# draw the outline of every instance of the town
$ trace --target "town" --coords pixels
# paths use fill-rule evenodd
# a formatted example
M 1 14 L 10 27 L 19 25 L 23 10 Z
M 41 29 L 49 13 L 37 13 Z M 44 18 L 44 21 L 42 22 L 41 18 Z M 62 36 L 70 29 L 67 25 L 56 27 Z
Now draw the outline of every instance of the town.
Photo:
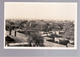
M 21 47 L 19 46 L 30 47 L 74 47 L 74 39 L 75 41 L 74 34 L 74 25 L 75 27 L 74 21 L 68 20 L 60 21 L 62 20 L 58 21 L 60 20 L 48 20 L 50 21 L 42 20 L 37 20 L 39 19 L 35 20 L 31 20 L 25 19 L 26 20 L 22 19 L 6 19 L 5 24 L 5 47 L 19 47 L 17 46 Z

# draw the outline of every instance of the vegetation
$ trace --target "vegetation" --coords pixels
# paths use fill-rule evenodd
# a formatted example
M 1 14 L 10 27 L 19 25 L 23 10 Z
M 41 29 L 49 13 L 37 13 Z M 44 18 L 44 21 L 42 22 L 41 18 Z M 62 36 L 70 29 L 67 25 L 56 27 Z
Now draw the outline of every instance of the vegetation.
M 74 21 L 65 21 L 67 20 L 63 21 L 57 21 L 53 20 L 55 21 L 51 21 L 37 20 L 29 20 L 31 21 L 25 20 L 19 20 L 15 19 L 17 20 L 13 19 L 15 20 L 9 19 L 7 19 L 6 22 L 6 30 L 8 31 L 18 29 L 25 30 L 23 31 L 18 31 L 21 33 L 26 34 L 30 36 L 28 39 L 28 42 L 30 46 L 32 42 L 33 43 L 34 41 L 35 44 L 33 45 L 40 46 L 38 45 L 43 45 L 43 37 L 37 32 L 39 31 L 43 31 L 45 32 L 54 31 L 52 30 L 57 31 L 64 31 L 65 32 L 62 36 L 62 38 L 74 38 L 74 28 L 75 24 L 74 26 Z M 53 38 L 57 36 L 56 34 L 51 34 L 52 39 Z M 34 33 L 31 32 L 33 31 Z M 36 32 L 34 32 L 34 31 L 35 31 Z M 63 42 L 64 42 L 64 41 L 63 40 Z
M 31 47 L 31 43 L 36 43 L 33 45 L 38 46 L 43 46 L 43 41 L 44 43 L 43 39 L 44 40 L 42 36 L 37 32 L 38 33 L 31 33 L 30 36 L 27 41 L 28 41 L 28 42 Z

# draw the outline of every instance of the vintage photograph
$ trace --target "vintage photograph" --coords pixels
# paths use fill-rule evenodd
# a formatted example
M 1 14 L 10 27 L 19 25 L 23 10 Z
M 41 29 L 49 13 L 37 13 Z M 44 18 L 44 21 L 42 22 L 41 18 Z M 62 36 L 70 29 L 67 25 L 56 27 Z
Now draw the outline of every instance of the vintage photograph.
M 5 2 L 4 5 L 4 48 L 13 48 L 30 49 L 28 48 L 35 49 L 39 48 L 44 49 L 55 49 L 53 48 L 61 49 L 59 48 L 64 49 L 64 48 L 67 49 L 71 48 L 74 49 L 77 47 L 77 38 L 76 36 L 77 32 L 76 34 L 77 24 L 77 3 L 71 3 L 67 2 L 69 3 L 62 2 L 58 3 L 57 1 L 57 3 L 53 2 Z

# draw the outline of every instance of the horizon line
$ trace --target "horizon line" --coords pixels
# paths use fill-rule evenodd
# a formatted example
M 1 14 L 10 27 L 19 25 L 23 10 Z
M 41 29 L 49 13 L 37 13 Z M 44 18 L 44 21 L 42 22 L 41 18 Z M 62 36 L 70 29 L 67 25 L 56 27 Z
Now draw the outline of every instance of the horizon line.
M 17 20 L 15 19 L 20 20 L 48 20 L 49 22 L 50 19 L 41 19 L 37 18 L 39 19 L 34 18 L 36 19 L 30 18 L 5 18 L 6 20 L 11 19 Z M 70 20 L 74 21 L 74 19 L 51 19 L 52 20 L 64 20 L 62 21 L 66 20 Z

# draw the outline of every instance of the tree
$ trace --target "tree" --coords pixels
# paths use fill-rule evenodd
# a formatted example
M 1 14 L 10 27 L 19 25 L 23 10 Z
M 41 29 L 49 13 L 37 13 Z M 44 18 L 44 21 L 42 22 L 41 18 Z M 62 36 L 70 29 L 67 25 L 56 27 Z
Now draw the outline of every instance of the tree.
M 28 38 L 28 42 L 31 47 L 31 43 L 35 43 L 36 47 L 37 46 L 41 45 L 39 44 L 43 45 L 43 37 L 41 37 L 41 36 L 38 32 L 30 34 L 30 37 Z
M 74 24 L 71 22 L 67 22 L 67 24 L 66 22 L 63 28 L 63 29 L 65 32 L 64 36 L 62 37 L 67 38 L 65 37 L 70 36 L 74 37 Z

